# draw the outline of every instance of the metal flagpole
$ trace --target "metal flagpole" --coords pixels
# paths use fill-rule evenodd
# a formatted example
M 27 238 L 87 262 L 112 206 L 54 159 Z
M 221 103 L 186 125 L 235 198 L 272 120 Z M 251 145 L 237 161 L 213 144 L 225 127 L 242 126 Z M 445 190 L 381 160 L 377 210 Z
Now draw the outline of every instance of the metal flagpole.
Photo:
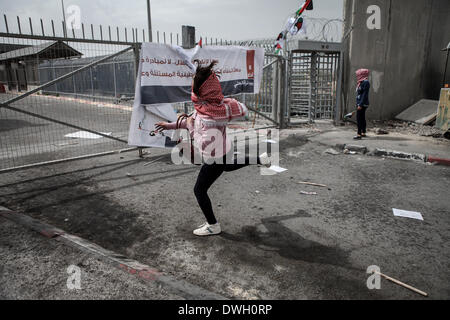
M 61 0 L 62 8 L 63 17 L 64 25 L 63 34 L 64 32 L 64 37 L 67 37 L 67 28 L 65 15 L 65 11 L 64 4 L 63 0 Z
M 446 62 L 444 71 L 443 82 L 442 86 L 444 89 L 446 82 L 446 77 L 448 64 L 450 48 L 450 42 L 447 47 L 447 48 L 441 50 L 443 51 L 447 51 Z
M 152 30 L 151 17 L 151 13 L 150 0 L 147 0 L 147 10 L 148 22 L 148 26 L 149 42 L 153 42 L 152 39 Z

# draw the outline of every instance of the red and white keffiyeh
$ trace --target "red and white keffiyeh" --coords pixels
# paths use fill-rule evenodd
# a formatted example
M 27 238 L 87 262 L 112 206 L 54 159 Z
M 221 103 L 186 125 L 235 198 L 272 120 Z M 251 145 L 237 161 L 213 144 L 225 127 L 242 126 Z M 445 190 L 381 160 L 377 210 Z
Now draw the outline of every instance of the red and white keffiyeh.
M 193 91 L 191 94 L 191 99 L 194 103 L 194 108 L 200 116 L 204 116 L 217 123 L 227 122 L 235 118 L 243 117 L 246 113 L 246 107 L 236 100 L 231 98 L 224 98 L 219 80 L 214 72 L 208 78 L 199 89 L 199 93 L 198 97 Z
M 363 81 L 368 80 L 370 71 L 367 69 L 360 69 L 356 71 L 357 81 L 357 87 L 358 89 L 360 85 Z

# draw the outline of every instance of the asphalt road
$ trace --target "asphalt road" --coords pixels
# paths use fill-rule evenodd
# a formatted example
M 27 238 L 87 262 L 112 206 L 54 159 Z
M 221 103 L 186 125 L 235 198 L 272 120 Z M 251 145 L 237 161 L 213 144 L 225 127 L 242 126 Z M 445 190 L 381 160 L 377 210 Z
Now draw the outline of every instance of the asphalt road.
M 302 133 L 280 141 L 281 166 L 289 170 L 276 176 L 261 176 L 256 165 L 225 174 L 214 184 L 209 193 L 224 232 L 219 236 L 198 239 L 191 231 L 205 221 L 192 194 L 199 168 L 187 165 L 175 166 L 166 151 L 152 149 L 148 159 L 139 159 L 135 152 L 49 166 L 0 175 L 0 205 L 17 210 L 89 240 L 105 248 L 130 257 L 173 276 L 227 297 L 242 299 L 425 299 L 419 295 L 382 279 L 380 290 L 369 290 L 366 285 L 368 266 L 378 265 L 381 272 L 427 292 L 431 299 L 450 299 L 450 241 L 449 188 L 450 168 L 413 162 L 356 155 L 337 155 L 323 154 L 328 147 L 308 140 L 308 135 Z M 15 288 L 25 287 L 39 297 L 64 297 L 64 291 L 54 286 L 52 293 L 44 293 L 40 283 L 27 282 L 21 286 L 23 279 L 15 278 L 19 284 L 9 286 L 8 296 L 23 297 Z M 392 208 L 422 212 L 425 221 L 394 217 Z M 309 181 L 328 185 L 330 189 L 297 184 L 298 181 Z M 0 256 L 2 260 L 14 261 L 13 256 L 22 253 L 10 250 Z M 301 191 L 315 191 L 318 195 L 302 195 Z M 9 269 L 3 269 L 2 279 L 8 278 Z M 154 159 L 160 159 L 148 166 L 143 165 Z M 97 297 L 108 297 L 99 292 Z M 155 291 L 155 299 L 161 296 Z
M 155 283 L 149 282 L 143 283 L 135 277 L 115 268 L 104 262 L 74 248 L 48 239 L 22 226 L 0 217 L 0 255 L 1 259 L 0 274 L 0 299 L 63 299 L 67 300 L 84 299 L 131 299 L 135 300 L 144 299 L 181 299 L 183 298 L 167 292 Z M 80 288 L 68 287 L 66 283 L 74 283 L 68 278 L 74 273 L 68 272 L 70 266 L 80 267 Z

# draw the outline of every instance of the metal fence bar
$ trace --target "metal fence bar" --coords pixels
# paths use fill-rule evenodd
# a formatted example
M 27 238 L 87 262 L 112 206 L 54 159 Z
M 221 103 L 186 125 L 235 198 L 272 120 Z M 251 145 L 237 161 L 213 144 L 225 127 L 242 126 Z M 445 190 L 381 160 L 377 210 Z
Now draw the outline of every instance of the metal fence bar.
M 33 29 L 31 17 L 29 17 L 30 32 L 32 36 L 33 34 Z
M 336 95 L 336 106 L 334 114 L 334 119 L 336 126 L 341 118 L 342 108 L 342 92 L 343 72 L 343 66 L 344 56 L 342 52 L 341 52 L 339 56 L 338 65 L 338 69 Z
M 9 33 L 9 31 L 7 19 L 6 14 L 4 14 L 4 18 L 6 30 L 7 33 Z
M 139 149 L 136 147 L 130 147 L 132 148 L 128 148 L 120 150 L 110 151 L 92 154 L 68 158 L 49 161 L 40 162 L 32 164 L 20 166 L 4 169 L 0 169 L 0 174 L 3 173 L 21 170 L 23 169 L 27 169 L 40 166 L 54 164 L 62 163 L 71 161 L 87 159 L 102 156 L 120 153 L 130 152 L 132 151 L 136 151 Z
M 22 34 L 21 30 L 20 19 L 18 15 L 17 17 L 17 22 L 18 26 L 19 34 Z
M 43 21 L 44 20 L 40 19 L 41 28 L 42 34 L 42 36 L 45 36 L 44 28 Z
M 247 108 L 252 111 L 264 118 L 272 122 L 277 125 L 279 125 L 279 122 L 278 122 L 272 118 L 261 112 L 255 109 L 254 108 L 247 105 Z
M 59 124 L 76 129 L 84 131 L 91 133 L 113 140 L 125 143 L 128 143 L 128 141 L 108 135 L 104 134 L 100 132 L 75 125 L 62 121 L 48 117 L 44 116 L 17 108 L 9 106 L 9 105 L 2 104 L 1 107 L 7 109 L 17 112 L 35 117 L 40 119 L 45 120 Z

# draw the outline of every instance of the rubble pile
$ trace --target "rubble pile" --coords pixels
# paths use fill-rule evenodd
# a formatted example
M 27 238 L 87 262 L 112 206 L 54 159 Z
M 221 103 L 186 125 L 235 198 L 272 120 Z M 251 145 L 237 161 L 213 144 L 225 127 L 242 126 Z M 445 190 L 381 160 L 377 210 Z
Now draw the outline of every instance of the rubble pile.
M 386 121 L 372 121 L 373 126 L 375 129 L 379 129 L 384 130 L 390 132 L 405 133 L 414 134 L 422 136 L 438 138 L 444 138 L 445 132 L 433 126 L 418 124 L 413 122 L 409 122 L 392 120 Z

